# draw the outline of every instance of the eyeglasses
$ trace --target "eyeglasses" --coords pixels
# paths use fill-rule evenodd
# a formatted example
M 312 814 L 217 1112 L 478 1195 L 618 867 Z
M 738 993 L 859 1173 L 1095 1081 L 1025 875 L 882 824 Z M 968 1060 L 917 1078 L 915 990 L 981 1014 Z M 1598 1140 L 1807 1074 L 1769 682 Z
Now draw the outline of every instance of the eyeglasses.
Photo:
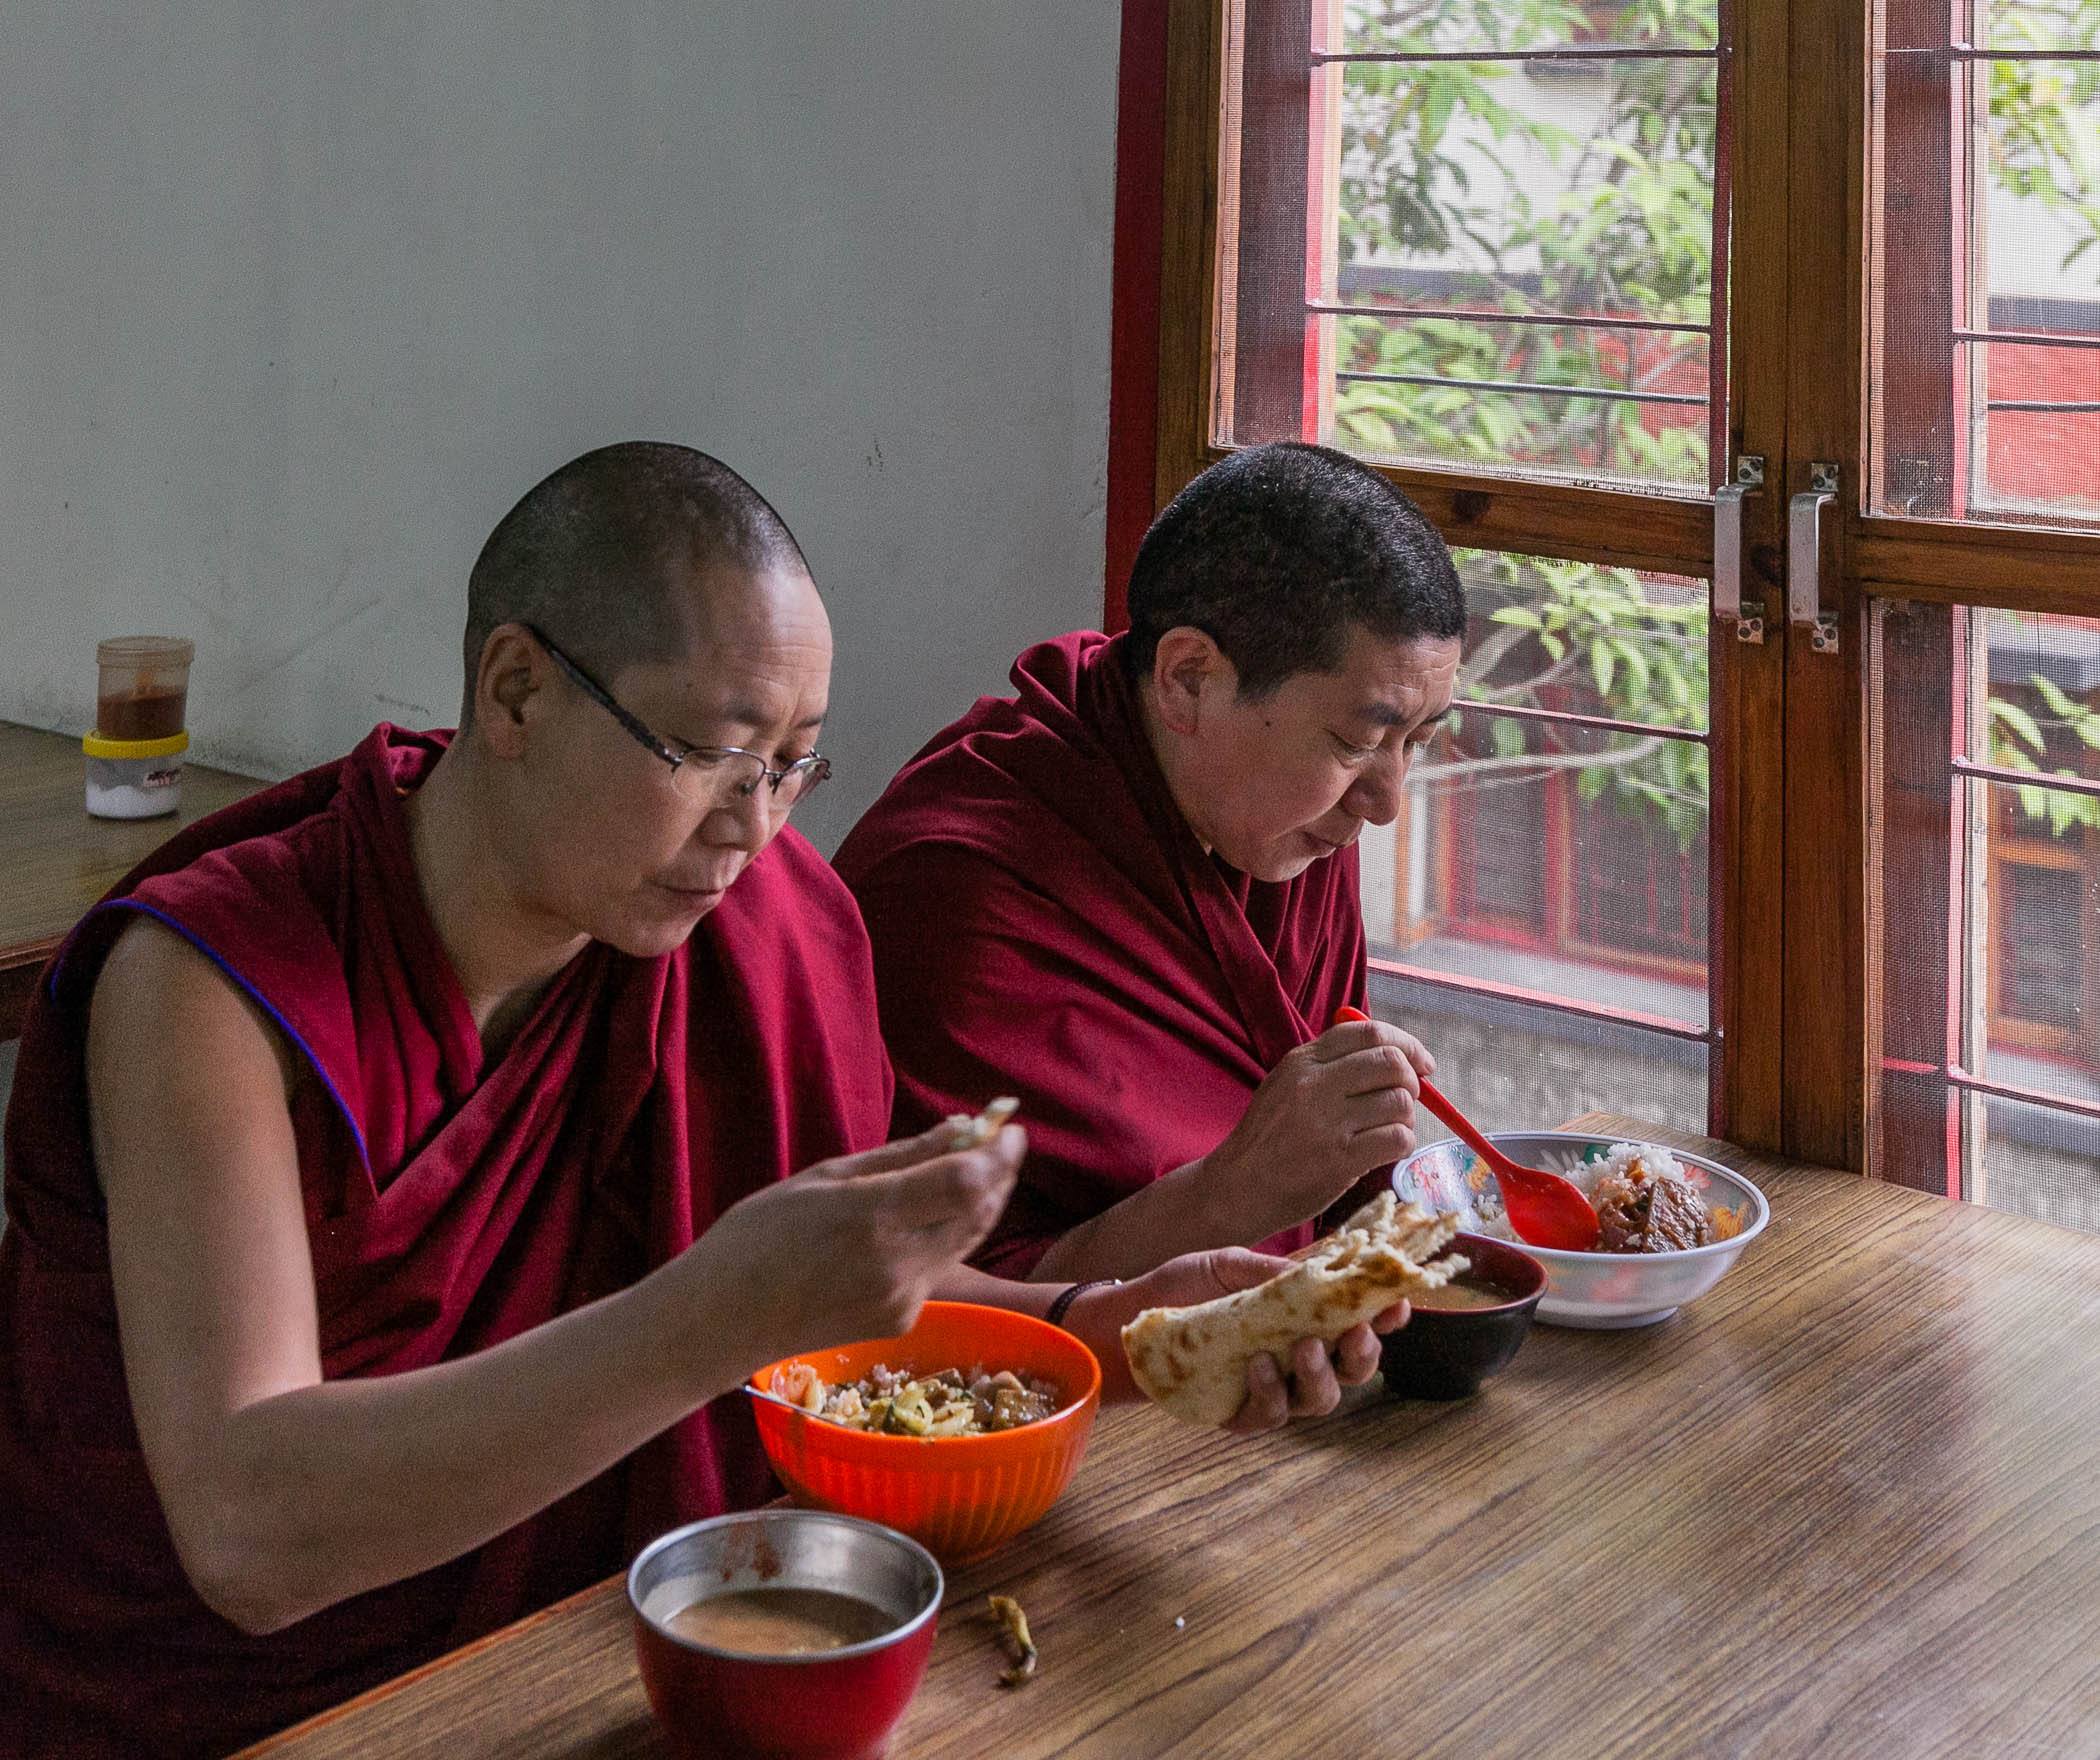
M 537 628 L 527 623 L 524 627 L 575 685 L 601 706 L 648 751 L 671 767 L 674 781 L 693 796 L 719 800 L 725 791 L 740 799 L 752 798 L 762 782 L 768 784 L 772 801 L 783 813 L 814 791 L 831 773 L 830 760 L 815 752 L 776 771 L 759 753 L 735 746 L 693 746 L 663 740 L 626 709 Z

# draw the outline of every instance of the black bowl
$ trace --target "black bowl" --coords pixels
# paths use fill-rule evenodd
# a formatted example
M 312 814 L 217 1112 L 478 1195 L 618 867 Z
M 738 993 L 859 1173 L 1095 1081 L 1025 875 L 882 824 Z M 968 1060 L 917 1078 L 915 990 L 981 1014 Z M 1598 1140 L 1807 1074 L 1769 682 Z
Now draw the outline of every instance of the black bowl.
M 1387 1394 L 1402 1398 L 1444 1400 L 1468 1397 L 1479 1390 L 1481 1382 L 1507 1365 L 1522 1343 L 1549 1280 L 1544 1266 L 1515 1246 L 1490 1237 L 1460 1232 L 1445 1252 L 1465 1256 L 1471 1267 L 1455 1281 L 1490 1290 L 1506 1299 L 1491 1307 L 1440 1308 L 1415 1303 L 1409 1323 L 1383 1339 L 1382 1370 Z

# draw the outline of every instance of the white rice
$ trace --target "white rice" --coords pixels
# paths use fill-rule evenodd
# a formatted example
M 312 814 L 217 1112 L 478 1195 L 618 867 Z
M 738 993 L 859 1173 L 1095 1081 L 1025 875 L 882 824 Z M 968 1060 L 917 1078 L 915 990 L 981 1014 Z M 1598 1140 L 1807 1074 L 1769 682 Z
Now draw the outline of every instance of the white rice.
M 1651 1177 L 1673 1174 L 1683 1177 L 1683 1166 L 1669 1150 L 1653 1143 L 1618 1142 L 1611 1144 L 1601 1157 L 1563 1169 L 1564 1176 L 1591 1198 L 1604 1178 L 1629 1173 L 1635 1165 L 1645 1162 Z M 1470 1232 L 1518 1243 L 1518 1239 L 1502 1210 L 1498 1187 L 1491 1178 L 1475 1199 L 1478 1218 Z

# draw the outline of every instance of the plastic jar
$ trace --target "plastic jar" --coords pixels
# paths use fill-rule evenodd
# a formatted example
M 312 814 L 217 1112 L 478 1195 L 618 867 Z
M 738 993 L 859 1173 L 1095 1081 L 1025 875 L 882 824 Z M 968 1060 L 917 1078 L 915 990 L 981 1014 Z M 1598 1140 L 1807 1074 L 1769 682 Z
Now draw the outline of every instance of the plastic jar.
M 175 813 L 179 808 L 183 756 L 190 742 L 186 730 L 166 739 L 138 741 L 109 740 L 92 733 L 82 741 L 86 759 L 86 809 L 91 816 L 115 819 L 139 819 Z
M 187 685 L 195 645 L 179 638 L 129 637 L 99 643 L 96 729 L 82 741 L 86 760 L 86 806 L 90 816 L 136 820 L 178 812 L 183 758 L 189 742 L 186 724 Z
M 194 644 L 185 639 L 147 636 L 112 639 L 98 644 L 97 735 L 110 741 L 149 742 L 169 739 L 185 731 L 188 676 L 194 656 Z

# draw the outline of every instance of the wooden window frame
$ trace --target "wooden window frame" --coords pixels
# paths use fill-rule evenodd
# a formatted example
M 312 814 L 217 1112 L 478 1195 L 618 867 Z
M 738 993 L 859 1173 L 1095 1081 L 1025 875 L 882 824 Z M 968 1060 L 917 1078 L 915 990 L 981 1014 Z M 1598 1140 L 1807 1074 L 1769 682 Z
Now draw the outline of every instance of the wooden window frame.
M 1965 863 L 1996 863 L 1991 826 L 1973 822 L 1971 796 L 1949 759 L 1988 738 L 1962 685 L 1978 664 L 1963 607 L 2100 618 L 2100 534 L 1981 519 L 1910 516 L 1851 508 L 1844 520 L 1849 557 L 1848 606 L 1860 623 L 1871 672 L 1859 716 L 1869 756 L 1863 786 L 1868 845 L 1860 873 L 1870 949 L 1893 949 L 1862 977 L 1870 1065 L 1862 1071 L 1870 1172 L 1960 1198 L 1965 1138 L 1981 1127 L 1984 1086 L 1954 1084 L 1963 1042 L 1978 1024 L 1991 1040 L 1999 972 L 1984 933 L 1966 918 Z M 1853 353 L 1822 398 L 1837 416 L 1840 392 L 1858 398 L 1849 429 L 1858 446 L 1847 481 L 1866 485 L 1868 508 L 1883 501 L 1894 430 L 1914 449 L 1928 436 L 1937 450 L 1921 459 L 1930 505 L 1964 501 L 1967 385 L 1956 371 L 1955 318 L 1943 307 L 1964 285 L 1975 179 L 1968 122 L 1950 100 L 1948 55 L 1893 56 L 1876 66 L 1880 43 L 1931 44 L 1950 37 L 1947 0 L 1883 0 L 1876 42 L 1863 7 L 1855 19 L 1857 64 L 1848 46 L 1844 75 L 1862 107 L 1844 125 L 1850 176 L 1862 193 L 1847 215 L 1864 282 L 1848 314 Z M 1884 350 L 1878 399 L 1868 384 L 1870 338 L 1874 328 L 1911 339 L 1908 355 Z M 1945 930 L 1893 935 L 1881 909 L 1884 891 L 1902 896 L 1908 917 Z M 1872 103 L 1883 138 L 1899 144 L 1876 160 L 1867 124 Z M 1901 252 L 1893 251 L 1881 216 L 1903 213 Z M 1875 702 L 1902 724 L 1894 736 L 1872 719 Z
M 1865 470 L 1882 467 L 1866 389 L 1868 297 L 1886 257 L 1868 217 L 1883 210 L 1868 141 L 1870 48 L 1867 7 L 1858 0 L 1737 0 L 1725 13 L 1722 106 L 1734 116 L 1733 247 L 1717 297 L 1734 313 L 1764 314 L 1728 338 L 1728 454 L 1765 456 L 1768 489 L 1744 505 L 1745 611 L 1762 610 L 1772 638 L 1713 667 L 1711 817 L 1714 1022 L 1724 1054 L 1716 1059 L 1712 1128 L 1750 1147 L 1865 1170 L 1880 1126 L 1879 1048 L 1890 1007 L 1947 981 L 1952 946 L 1889 964 L 1887 993 L 1868 953 L 1886 931 L 1868 874 L 1906 818 L 1945 805 L 1930 793 L 1892 801 L 1882 784 L 1868 711 L 1870 668 L 1884 654 L 1887 615 L 1963 605 L 2100 617 L 2094 536 L 2039 527 L 1866 512 Z M 1157 256 L 1126 249 L 1119 187 L 1117 315 L 1124 322 L 1126 268 L 1156 287 L 1156 348 L 1127 381 L 1151 392 L 1151 503 L 1155 509 L 1216 458 L 1210 376 L 1219 301 L 1221 199 L 1232 167 L 1223 147 L 1227 0 L 1125 0 L 1126 50 L 1138 15 L 1162 85 L 1139 150 L 1157 153 Z M 1382 467 L 1453 544 L 1711 577 L 1714 528 L 1706 502 L 1420 467 Z M 1788 496 L 1807 487 L 1811 462 L 1836 462 L 1845 492 L 1826 528 L 1824 604 L 1839 617 L 1840 654 L 1820 654 L 1786 626 L 1785 519 Z M 1126 564 L 1112 532 L 1108 618 L 1116 625 Z M 1928 361 L 1883 396 L 1921 395 L 1937 369 Z M 1133 507 L 1141 464 L 1126 452 L 1123 484 Z M 1284 11 L 1310 22 L 1311 0 L 1283 0 Z M 1931 0 L 1887 0 L 1889 7 L 1930 10 Z
M 1153 495 L 1156 508 L 1227 450 L 1212 443 L 1215 409 L 1211 373 L 1221 289 L 1251 279 L 1220 234 L 1220 208 L 1236 211 L 1238 192 L 1226 187 L 1238 156 L 1223 153 L 1230 0 L 1155 0 L 1164 17 L 1166 93 L 1160 138 L 1162 193 Z M 1712 510 L 1704 500 L 1481 475 L 1437 467 L 1376 466 L 1407 492 L 1453 546 L 1515 552 L 1705 578 L 1713 568 Z M 1740 909 L 1722 901 L 1737 868 L 1728 851 L 1743 834 L 1776 841 L 1777 821 L 1738 818 L 1734 739 L 1713 741 L 1709 835 L 1712 931 L 1709 1129 L 1780 1149 L 1777 1038 L 1757 1024 L 1779 1006 L 1776 973 L 1741 958 L 1740 925 L 1755 935 L 1768 901 L 1753 898 Z M 1759 707 L 1776 677 L 1776 655 L 1753 649 L 1740 670 L 1757 681 L 1749 692 L 1728 688 L 1716 667 L 1708 726 L 1741 725 L 1759 736 L 1768 766 L 1778 765 L 1777 716 Z M 1781 522 L 1750 513 L 1746 541 L 1761 548 L 1752 575 L 1772 575 L 1766 590 L 1776 596 L 1783 585 L 1769 567 Z M 1591 1020 L 1617 1019 L 1685 1038 L 1685 1025 L 1580 1004 L 1564 1011 Z M 1741 63 L 1724 49 L 1724 109 L 1744 103 Z M 1741 379 L 1747 364 L 1730 354 L 1731 411 L 1778 398 L 1746 399 Z M 1761 284 L 1757 268 L 1738 271 L 1738 290 L 1716 289 L 1717 304 Z M 1304 21 L 1310 42 L 1311 0 L 1285 0 L 1293 21 Z M 1292 346 L 1282 315 L 1265 345 L 1280 352 Z M 1112 621 L 1123 611 L 1114 563 L 1106 607 Z M 1283 237 L 1303 236 L 1304 228 L 1283 226 Z

